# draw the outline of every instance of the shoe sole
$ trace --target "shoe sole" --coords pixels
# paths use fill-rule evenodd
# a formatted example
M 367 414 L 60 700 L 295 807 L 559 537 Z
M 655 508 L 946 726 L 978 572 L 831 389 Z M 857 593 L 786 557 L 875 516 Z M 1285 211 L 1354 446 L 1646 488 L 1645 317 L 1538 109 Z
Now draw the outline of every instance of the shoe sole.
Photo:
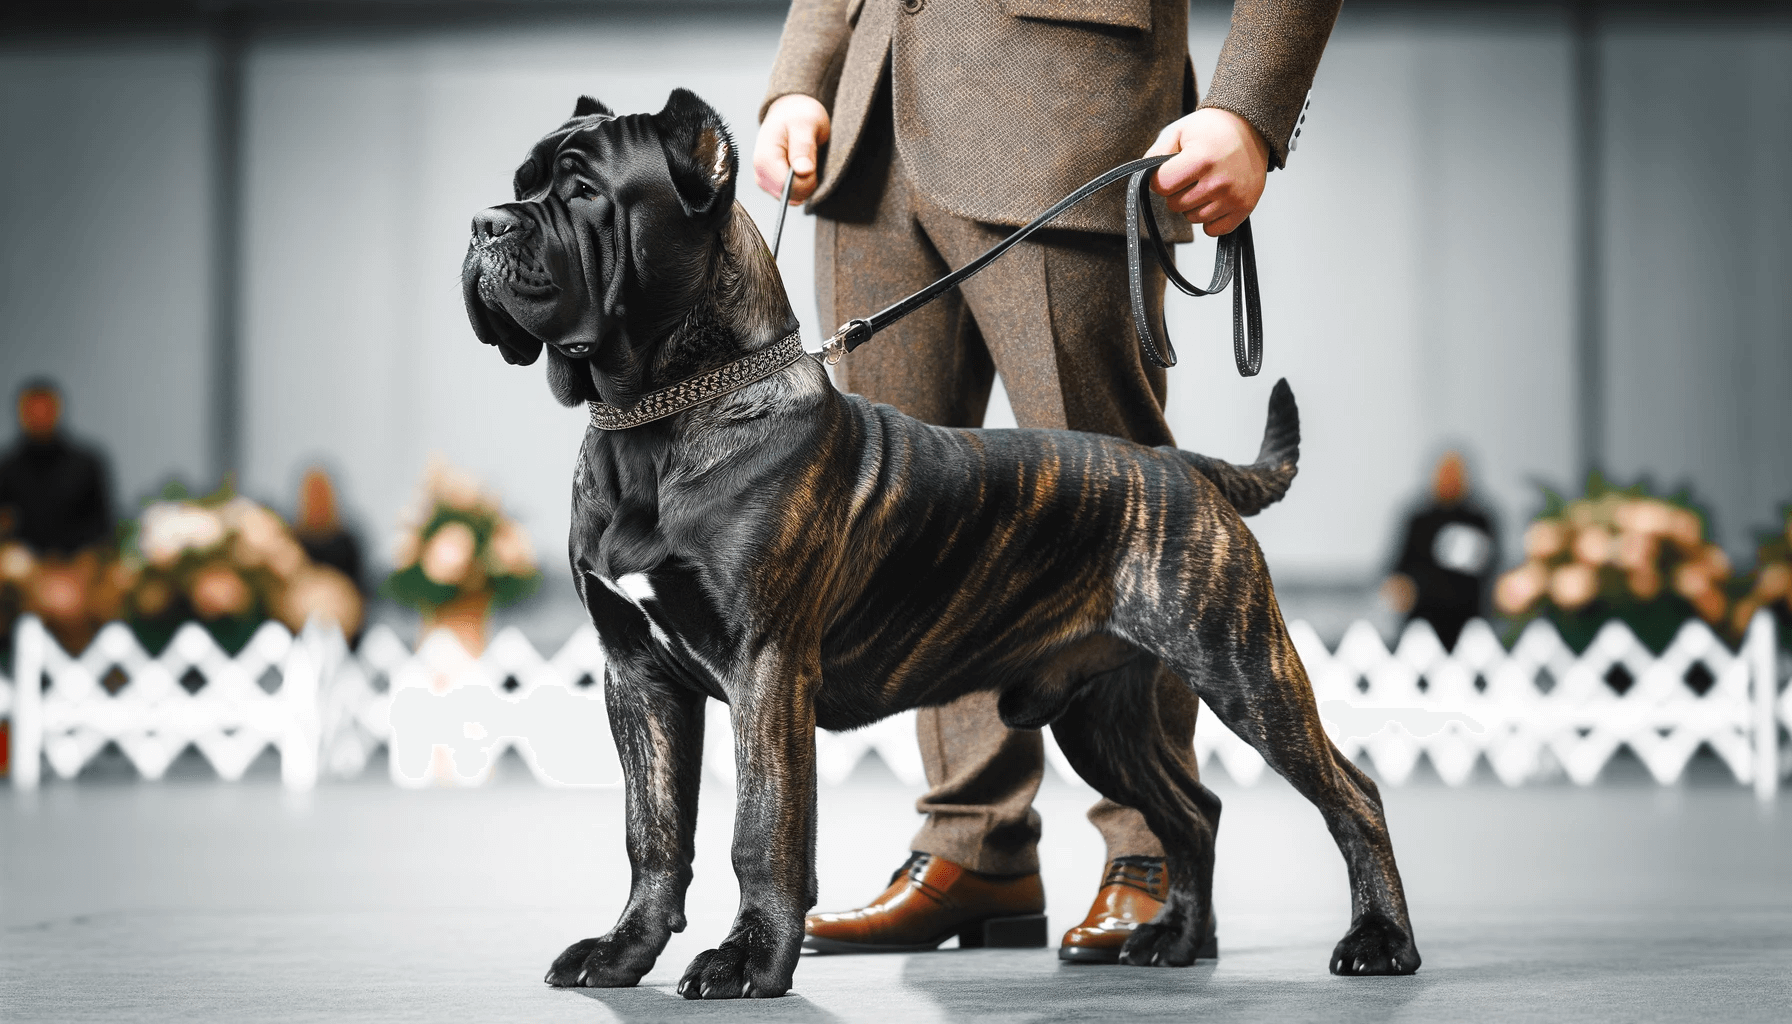
M 984 948 L 1045 948 L 1048 944 L 1047 918 L 1044 914 L 989 918 L 963 926 L 956 931 L 961 949 Z M 918 952 L 935 950 L 955 933 L 949 932 L 934 940 L 912 944 L 881 944 L 849 942 L 811 935 L 806 935 L 802 946 L 822 954 L 854 954 Z
M 1086 947 L 1061 946 L 1059 952 L 1059 960 L 1072 963 L 1107 964 L 1119 964 L 1120 948 L 1105 949 Z M 1219 958 L 1217 936 L 1210 936 L 1197 954 L 1196 960 L 1215 960 Z

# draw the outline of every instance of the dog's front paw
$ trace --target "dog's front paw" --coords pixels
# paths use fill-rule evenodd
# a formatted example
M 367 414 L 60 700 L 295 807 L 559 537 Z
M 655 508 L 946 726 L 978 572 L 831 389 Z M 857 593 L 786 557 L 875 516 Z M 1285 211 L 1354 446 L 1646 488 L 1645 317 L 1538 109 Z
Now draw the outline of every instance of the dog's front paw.
M 612 933 L 600 938 L 587 938 L 571 945 L 556 959 L 544 978 L 546 984 L 556 987 L 633 987 L 652 968 L 663 942 L 656 946 L 638 941 L 629 941 Z
M 1174 923 L 1147 922 L 1137 926 L 1122 947 L 1119 963 L 1137 966 L 1187 967 L 1196 960 L 1200 944 L 1194 930 Z
M 786 966 L 780 961 L 787 960 L 751 943 L 736 943 L 730 940 L 718 947 L 699 954 L 688 967 L 677 988 L 678 993 L 688 999 L 767 998 L 781 996 L 790 988 L 794 965 Z
M 1335 948 L 1330 963 L 1330 972 L 1336 975 L 1360 976 L 1371 975 L 1405 975 L 1415 973 L 1422 961 L 1408 932 L 1382 914 L 1364 914 Z

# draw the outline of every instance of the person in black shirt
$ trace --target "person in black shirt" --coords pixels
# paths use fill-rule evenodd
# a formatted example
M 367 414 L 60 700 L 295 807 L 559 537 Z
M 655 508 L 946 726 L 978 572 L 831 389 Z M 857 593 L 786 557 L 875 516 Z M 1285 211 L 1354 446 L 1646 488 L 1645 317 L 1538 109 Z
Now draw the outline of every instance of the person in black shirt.
M 8 562 L 23 563 L 17 582 L 23 591 L 22 610 L 38 615 L 64 648 L 76 652 L 84 648 L 102 621 L 114 614 L 118 587 L 108 585 L 103 549 L 111 542 L 114 524 L 108 467 L 100 454 L 71 441 L 59 430 L 62 407 L 60 392 L 54 384 L 40 379 L 20 389 L 17 406 L 21 437 L 0 458 L 0 549 L 6 550 Z
M 1419 618 L 1431 623 L 1444 647 L 1453 649 L 1468 620 L 1486 615 L 1486 596 L 1498 559 L 1497 533 L 1487 513 L 1469 499 L 1466 467 L 1460 454 L 1453 451 L 1442 456 L 1435 471 L 1432 500 L 1409 516 L 1395 567 L 1382 591 L 1395 610 L 1406 614 L 1408 623 Z
M 60 430 L 61 396 L 55 384 L 42 380 L 29 383 L 19 393 L 17 407 L 21 437 L 0 459 L 0 538 L 17 539 L 36 555 L 68 557 L 111 540 L 113 525 L 108 468 L 100 454 L 70 441 Z

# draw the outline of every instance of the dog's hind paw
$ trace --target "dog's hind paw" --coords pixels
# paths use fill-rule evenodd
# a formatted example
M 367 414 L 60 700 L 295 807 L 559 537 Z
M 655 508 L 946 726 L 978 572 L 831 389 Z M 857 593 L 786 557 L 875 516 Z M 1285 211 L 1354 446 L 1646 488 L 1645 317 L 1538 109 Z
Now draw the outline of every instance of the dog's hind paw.
M 644 955 L 631 944 L 606 936 L 581 940 L 569 947 L 556 959 L 544 978 L 545 983 L 554 987 L 633 987 L 650 970 L 657 955 L 657 949 Z
M 1372 913 L 1364 915 L 1335 947 L 1330 962 L 1331 974 L 1347 976 L 1390 975 L 1408 975 L 1417 971 L 1422 961 L 1409 933 L 1387 917 Z
M 725 942 L 721 947 L 704 951 L 693 959 L 678 984 L 677 993 L 689 999 L 767 998 L 781 996 L 787 992 L 791 983 L 791 970 L 780 971 L 768 963 L 756 963 L 770 958 L 756 955 L 749 947 Z

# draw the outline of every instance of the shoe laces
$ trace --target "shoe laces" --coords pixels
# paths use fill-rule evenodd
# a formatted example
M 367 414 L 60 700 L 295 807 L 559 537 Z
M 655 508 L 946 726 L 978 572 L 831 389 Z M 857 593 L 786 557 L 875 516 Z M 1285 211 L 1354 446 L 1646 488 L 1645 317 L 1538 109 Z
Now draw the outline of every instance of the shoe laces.
M 932 855 L 918 851 L 913 851 L 904 863 L 891 875 L 889 884 L 893 884 L 906 873 L 910 876 L 911 880 L 918 883 Z
M 1143 856 L 1124 856 L 1111 861 L 1102 886 L 1117 884 L 1131 887 L 1157 898 L 1156 891 L 1164 881 L 1165 862 L 1163 858 Z

